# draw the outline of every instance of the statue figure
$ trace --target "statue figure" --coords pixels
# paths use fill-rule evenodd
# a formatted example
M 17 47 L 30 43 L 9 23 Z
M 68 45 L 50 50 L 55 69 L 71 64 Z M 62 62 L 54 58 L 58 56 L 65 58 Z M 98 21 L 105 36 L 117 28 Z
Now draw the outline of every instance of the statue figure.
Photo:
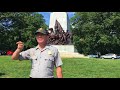
M 50 35 L 49 33 L 49 39 L 48 44 L 57 45 L 66 45 L 71 43 L 71 36 L 70 32 L 69 28 L 70 30 L 70 25 L 68 16 L 66 12 L 52 12 L 50 16 L 50 20 L 49 31 Z
M 66 32 L 65 33 L 59 22 L 58 23 L 57 19 L 54 27 L 55 31 L 54 33 L 53 28 L 49 28 L 49 39 L 48 43 L 50 44 L 57 45 L 65 45 L 69 44 L 70 35 L 68 31 Z

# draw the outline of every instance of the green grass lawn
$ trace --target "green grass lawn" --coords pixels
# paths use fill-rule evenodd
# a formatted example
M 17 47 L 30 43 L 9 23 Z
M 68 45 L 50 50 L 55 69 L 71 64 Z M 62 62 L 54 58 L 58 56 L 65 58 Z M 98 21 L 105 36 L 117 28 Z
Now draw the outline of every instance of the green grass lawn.
M 102 59 L 88 58 L 90 59 L 86 58 L 64 58 L 62 59 L 63 61 L 63 67 L 62 65 L 63 71 L 63 77 L 66 78 L 120 78 L 120 59 L 113 60 L 111 59 Z M 31 66 L 31 62 L 29 60 L 21 61 L 15 60 L 11 60 L 11 57 L 9 56 L 0 56 L 0 78 L 29 78 L 29 75 Z M 55 72 L 54 73 L 55 75 Z

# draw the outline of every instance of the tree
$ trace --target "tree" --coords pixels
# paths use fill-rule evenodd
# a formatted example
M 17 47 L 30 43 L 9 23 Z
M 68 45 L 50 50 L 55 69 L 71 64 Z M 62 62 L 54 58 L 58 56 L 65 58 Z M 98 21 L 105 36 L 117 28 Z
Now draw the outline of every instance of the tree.
M 120 13 L 118 12 L 76 12 L 74 17 L 71 20 L 73 23 L 74 28 L 72 28 L 73 38 L 73 42 L 80 53 L 88 54 L 93 53 L 101 52 L 101 54 L 109 53 L 111 52 L 115 53 L 119 53 L 120 49 L 119 50 L 120 44 Z
M 44 20 L 42 15 L 36 12 L 0 12 L 0 33 L 1 31 L 0 40 L 0 50 L 5 50 L 10 49 L 14 50 L 16 47 L 16 42 L 20 40 L 22 40 L 25 44 L 25 49 L 28 48 L 35 46 L 37 44 L 35 39 L 34 37 L 34 33 L 38 28 L 42 27 L 47 28 L 47 25 L 45 24 L 45 20 Z

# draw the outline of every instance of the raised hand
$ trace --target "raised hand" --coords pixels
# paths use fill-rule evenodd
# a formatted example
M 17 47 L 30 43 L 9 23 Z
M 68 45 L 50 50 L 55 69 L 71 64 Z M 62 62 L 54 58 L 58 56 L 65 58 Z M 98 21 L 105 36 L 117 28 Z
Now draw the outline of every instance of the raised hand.
M 24 43 L 20 41 L 19 41 L 15 44 L 18 44 L 17 49 L 20 49 L 22 52 L 22 50 L 24 47 Z

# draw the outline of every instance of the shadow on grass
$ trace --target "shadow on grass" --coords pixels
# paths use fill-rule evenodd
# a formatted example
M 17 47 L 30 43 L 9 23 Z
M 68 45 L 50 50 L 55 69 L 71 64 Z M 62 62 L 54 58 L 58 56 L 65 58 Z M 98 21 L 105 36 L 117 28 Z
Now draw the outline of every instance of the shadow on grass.
M 0 73 L 0 76 L 5 75 L 5 73 Z

